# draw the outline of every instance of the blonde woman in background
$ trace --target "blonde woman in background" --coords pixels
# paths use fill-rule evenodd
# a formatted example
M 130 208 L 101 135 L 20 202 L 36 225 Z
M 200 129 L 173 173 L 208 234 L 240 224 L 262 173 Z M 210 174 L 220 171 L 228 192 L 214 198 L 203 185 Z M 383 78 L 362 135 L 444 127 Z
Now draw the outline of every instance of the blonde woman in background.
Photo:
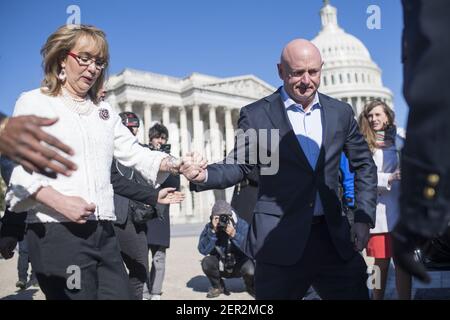
M 371 235 L 367 247 L 367 255 L 375 258 L 374 264 L 380 269 L 380 279 L 381 287 L 373 289 L 373 300 L 380 300 L 384 298 L 389 267 L 391 259 L 393 256 L 392 247 L 391 232 L 399 217 L 399 192 L 401 175 L 399 167 L 399 161 L 398 154 L 395 142 L 396 138 L 395 114 L 384 102 L 376 100 L 366 105 L 359 117 L 359 125 L 361 132 L 364 136 L 372 152 L 374 161 L 377 167 L 378 185 L 378 191 L 375 228 L 370 230 Z M 411 299 L 411 276 L 396 265 L 395 271 L 396 275 L 396 286 L 399 299 L 404 300 Z

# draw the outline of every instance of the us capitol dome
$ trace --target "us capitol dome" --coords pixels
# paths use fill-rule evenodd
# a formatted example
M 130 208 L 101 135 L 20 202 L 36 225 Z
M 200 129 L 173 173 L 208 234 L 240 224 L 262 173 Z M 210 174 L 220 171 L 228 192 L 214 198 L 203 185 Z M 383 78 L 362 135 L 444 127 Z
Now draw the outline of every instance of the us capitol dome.
M 337 16 L 337 9 L 331 5 L 328 0 L 323 0 L 324 4 L 320 12 L 322 28 L 318 35 L 311 41 L 320 49 L 324 63 L 322 71 L 321 86 L 320 91 L 325 94 L 348 103 L 354 108 L 355 115 L 359 115 L 364 105 L 370 101 L 376 99 L 382 100 L 394 110 L 392 92 L 387 88 L 383 86 L 381 74 L 382 72 L 376 63 L 372 60 L 369 52 L 363 43 L 358 39 L 352 35 L 347 33 L 338 25 Z

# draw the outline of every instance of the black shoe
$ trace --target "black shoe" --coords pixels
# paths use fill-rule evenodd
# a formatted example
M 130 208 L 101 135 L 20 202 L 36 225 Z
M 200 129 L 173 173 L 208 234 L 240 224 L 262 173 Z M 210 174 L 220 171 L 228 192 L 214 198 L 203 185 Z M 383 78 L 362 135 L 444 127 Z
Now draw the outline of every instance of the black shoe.
M 21 290 L 24 290 L 26 287 L 26 282 L 21 280 L 19 280 L 17 281 L 15 286 Z

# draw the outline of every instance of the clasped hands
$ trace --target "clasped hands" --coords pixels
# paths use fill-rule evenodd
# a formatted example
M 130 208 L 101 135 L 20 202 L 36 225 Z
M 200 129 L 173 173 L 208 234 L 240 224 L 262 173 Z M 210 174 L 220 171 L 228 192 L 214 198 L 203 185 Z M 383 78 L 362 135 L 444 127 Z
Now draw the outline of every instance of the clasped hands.
M 206 173 L 207 161 L 200 153 L 196 152 L 189 152 L 180 159 L 178 160 L 169 160 L 167 161 L 169 168 L 167 171 L 171 172 L 174 171 L 185 176 L 189 181 L 196 182 L 203 182 L 206 178 Z
M 203 182 L 206 178 L 206 174 L 207 160 L 202 157 L 198 152 L 193 152 L 186 154 L 182 159 L 182 163 L 180 169 L 180 173 L 184 175 L 189 181 L 196 182 Z

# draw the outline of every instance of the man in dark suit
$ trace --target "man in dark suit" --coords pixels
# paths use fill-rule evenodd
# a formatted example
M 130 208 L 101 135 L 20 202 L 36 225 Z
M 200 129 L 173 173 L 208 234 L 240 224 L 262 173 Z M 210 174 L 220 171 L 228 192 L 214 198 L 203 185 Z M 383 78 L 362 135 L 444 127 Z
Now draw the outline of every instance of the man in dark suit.
M 446 0 L 403 0 L 404 26 L 403 35 L 404 95 L 410 108 L 406 136 L 406 142 L 402 152 L 401 165 L 402 169 L 401 192 L 400 198 L 401 212 L 399 223 L 394 233 L 394 253 L 397 257 L 397 261 L 407 270 L 422 280 L 430 280 L 424 269 L 415 259 L 414 251 L 417 246 L 428 239 L 445 232 L 449 225 L 450 215 L 450 94 L 448 87 L 448 77 L 450 70 L 450 38 L 448 34 L 450 27 L 450 2 Z
M 359 132 L 351 107 L 347 104 L 318 93 L 321 71 L 323 63 L 319 51 L 310 41 L 297 39 L 287 44 L 282 53 L 278 71 L 284 85 L 274 93 L 241 109 L 238 127 L 248 134 L 243 138 L 238 135 L 233 153 L 226 160 L 226 164 L 212 164 L 192 179 L 196 191 L 229 187 L 241 181 L 256 165 L 260 169 L 258 197 L 250 230 L 248 252 L 256 258 L 255 285 L 257 299 L 301 299 L 311 284 L 323 299 L 368 299 L 366 265 L 359 252 L 366 246 L 370 227 L 373 227 L 375 211 L 377 176 L 371 154 L 365 141 Z M 338 195 L 338 178 L 339 164 L 342 150 L 346 153 L 355 176 L 356 206 L 352 239 L 348 221 L 342 214 L 341 204 Z M 249 151 L 250 156 L 241 161 L 243 151 Z M 267 156 L 272 160 L 268 163 Z M 232 159 L 235 163 L 229 164 Z

